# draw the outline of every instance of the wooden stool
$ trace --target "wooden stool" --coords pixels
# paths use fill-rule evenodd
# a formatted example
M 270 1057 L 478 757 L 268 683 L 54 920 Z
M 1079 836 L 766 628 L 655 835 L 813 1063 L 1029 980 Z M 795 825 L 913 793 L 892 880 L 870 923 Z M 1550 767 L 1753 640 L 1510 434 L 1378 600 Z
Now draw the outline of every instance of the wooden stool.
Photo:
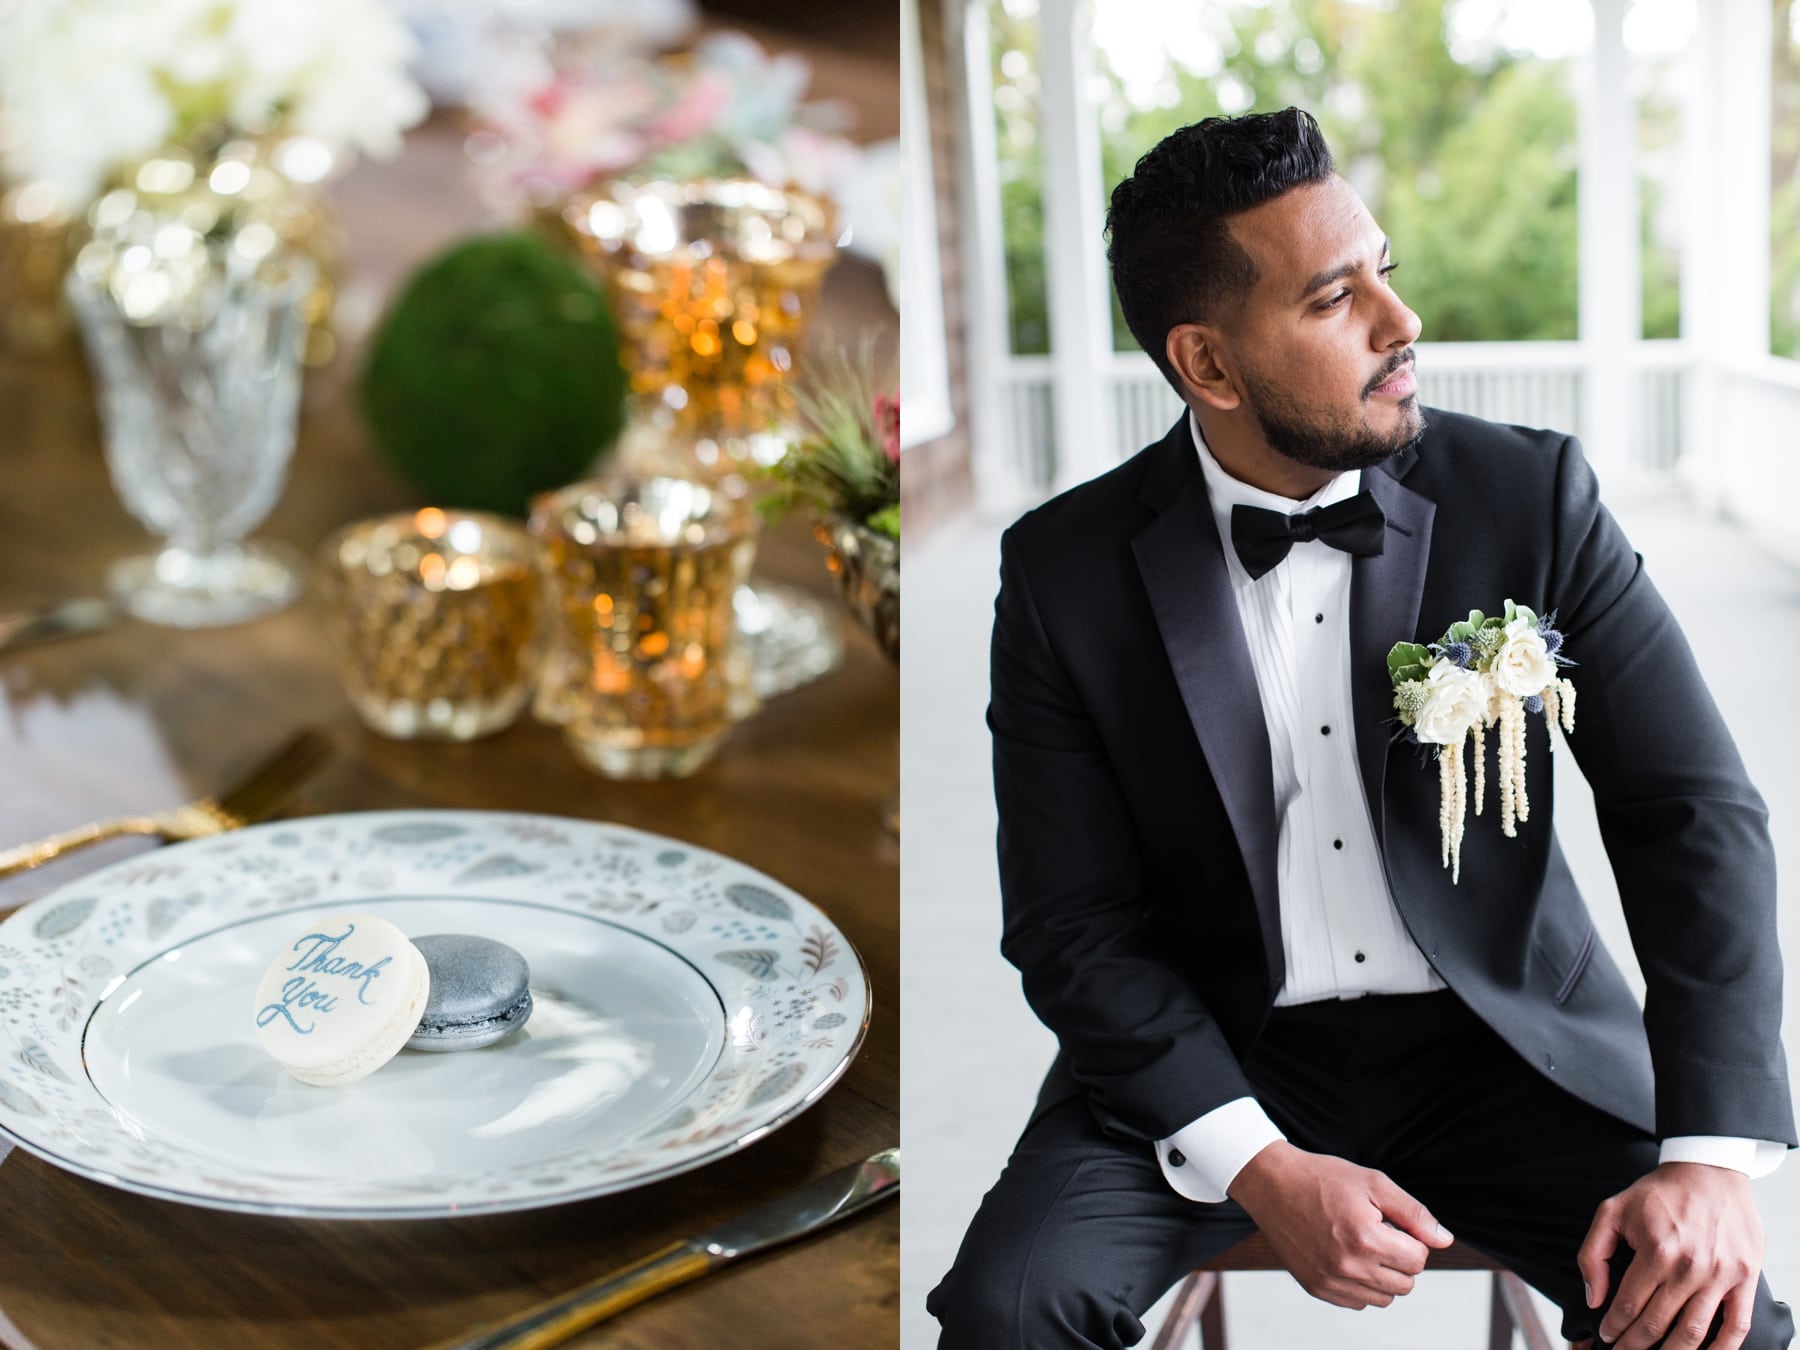
M 1193 1272 L 1182 1284 L 1169 1314 L 1150 1350 L 1176 1350 L 1191 1329 L 1198 1328 L 1201 1350 L 1226 1350 L 1222 1302 L 1222 1272 L 1237 1270 L 1256 1271 L 1285 1271 L 1266 1238 L 1257 1232 Z M 1510 1350 L 1515 1329 L 1521 1334 L 1526 1350 L 1555 1350 L 1565 1344 L 1547 1335 L 1522 1280 L 1480 1252 L 1459 1242 L 1446 1249 L 1430 1251 L 1427 1270 L 1481 1270 L 1493 1273 L 1488 1350 Z

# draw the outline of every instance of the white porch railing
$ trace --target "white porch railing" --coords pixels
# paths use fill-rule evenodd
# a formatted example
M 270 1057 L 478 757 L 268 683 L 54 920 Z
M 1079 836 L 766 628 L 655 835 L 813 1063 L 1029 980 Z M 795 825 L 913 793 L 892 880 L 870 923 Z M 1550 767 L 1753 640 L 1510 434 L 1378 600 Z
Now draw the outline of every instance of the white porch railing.
M 1586 434 L 1584 389 L 1591 359 L 1580 342 L 1419 344 L 1417 369 L 1421 403 L 1495 420 Z M 1010 357 L 1002 366 L 992 428 L 994 440 L 982 448 L 997 481 L 1007 483 L 1018 502 L 1043 497 L 1059 482 L 1052 395 L 1053 365 L 1049 357 Z M 1631 421 L 1626 469 L 1663 474 L 1674 469 L 1682 455 L 1682 402 L 1686 352 L 1680 341 L 1638 343 L 1631 356 Z M 1182 403 L 1143 353 L 1120 353 L 1114 357 L 1098 381 L 1105 401 L 1101 422 L 1109 439 L 1098 458 L 1102 468 L 1114 465 L 1162 436 L 1181 413 Z
M 1712 414 L 1693 434 L 1696 443 L 1688 446 L 1679 469 L 1696 497 L 1744 525 L 1767 549 L 1800 567 L 1800 536 L 1788 518 L 1792 503 L 1800 497 L 1800 381 L 1800 361 L 1767 357 L 1720 369 Z

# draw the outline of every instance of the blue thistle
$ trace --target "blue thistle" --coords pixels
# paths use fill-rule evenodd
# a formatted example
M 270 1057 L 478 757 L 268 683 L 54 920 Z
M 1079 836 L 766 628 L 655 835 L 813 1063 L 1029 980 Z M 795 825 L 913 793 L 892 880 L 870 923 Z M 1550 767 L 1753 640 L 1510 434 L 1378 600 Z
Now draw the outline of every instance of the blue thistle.
M 1524 709 L 1529 713 L 1535 714 L 1543 711 L 1543 700 L 1540 694 L 1532 694 L 1524 697 L 1522 701 Z
M 1449 660 L 1459 667 L 1467 669 L 1471 666 L 1473 659 L 1473 649 L 1467 641 L 1451 641 L 1446 643 L 1437 643 L 1429 644 L 1429 649 L 1435 654 Z
M 1564 639 L 1562 634 L 1554 626 L 1557 613 L 1553 612 L 1539 620 L 1538 631 L 1544 642 L 1547 653 L 1557 666 L 1568 666 L 1578 664 L 1574 660 L 1560 654 Z

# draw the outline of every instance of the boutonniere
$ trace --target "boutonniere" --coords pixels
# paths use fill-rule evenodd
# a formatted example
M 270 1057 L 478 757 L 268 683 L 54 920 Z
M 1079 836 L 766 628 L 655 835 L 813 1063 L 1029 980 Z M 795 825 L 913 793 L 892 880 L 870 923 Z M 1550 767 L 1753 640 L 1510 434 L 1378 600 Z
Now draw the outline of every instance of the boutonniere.
M 1554 628 L 1554 613 L 1544 619 L 1508 598 L 1503 615 L 1488 616 L 1476 609 L 1432 644 L 1396 643 L 1387 656 L 1398 719 L 1417 744 L 1436 746 L 1440 775 L 1440 826 L 1443 863 L 1459 881 L 1468 786 L 1464 766 L 1463 742 L 1473 739 L 1474 814 L 1482 814 L 1485 792 L 1485 741 L 1488 728 L 1498 727 L 1502 833 L 1515 838 L 1517 823 L 1530 819 L 1525 776 L 1525 716 L 1541 712 L 1569 733 L 1573 732 L 1576 689 L 1558 670 L 1576 663 L 1562 653 L 1563 635 Z

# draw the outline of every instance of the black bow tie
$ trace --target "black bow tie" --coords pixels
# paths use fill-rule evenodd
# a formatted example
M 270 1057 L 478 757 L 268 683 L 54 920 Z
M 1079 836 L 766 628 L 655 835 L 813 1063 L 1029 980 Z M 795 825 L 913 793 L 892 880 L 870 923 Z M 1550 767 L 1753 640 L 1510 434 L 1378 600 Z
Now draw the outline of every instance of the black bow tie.
M 1293 544 L 1314 539 L 1354 555 L 1368 556 L 1382 554 L 1385 540 L 1385 515 L 1370 491 L 1365 490 L 1352 497 L 1329 506 L 1291 514 L 1239 504 L 1232 508 L 1231 529 L 1234 545 L 1247 572 L 1255 580 L 1285 559 Z

